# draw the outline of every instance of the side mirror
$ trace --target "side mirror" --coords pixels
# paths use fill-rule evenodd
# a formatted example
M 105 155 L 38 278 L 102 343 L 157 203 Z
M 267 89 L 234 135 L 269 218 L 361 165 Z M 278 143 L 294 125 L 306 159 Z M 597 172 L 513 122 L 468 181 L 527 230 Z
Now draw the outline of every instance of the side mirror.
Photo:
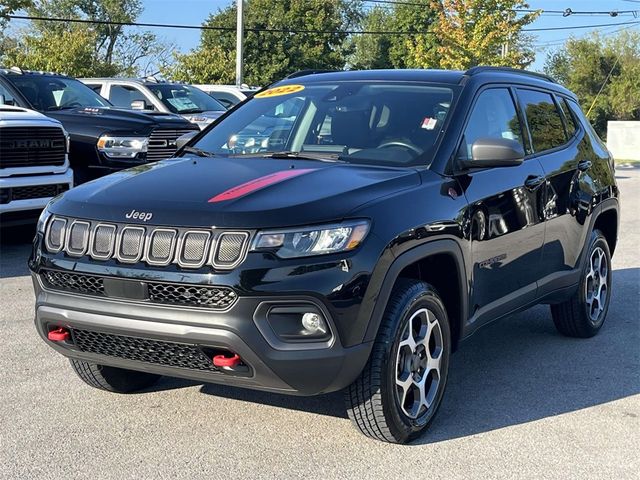
M 145 101 L 143 100 L 134 100 L 136 101 L 132 101 L 130 105 L 131 109 L 136 110 L 145 110 L 147 109 L 147 105 Z
M 199 132 L 197 131 L 193 131 L 186 133 L 177 138 L 176 142 L 176 146 L 177 150 L 180 150 L 194 138 Z
M 516 166 L 522 164 L 525 156 L 525 152 L 522 145 L 518 142 L 514 140 L 501 138 L 480 138 L 473 143 L 472 148 L 472 158 L 471 162 L 465 162 L 465 167 L 499 167 Z
M 0 105 L 6 105 L 6 102 L 4 94 L 0 94 Z

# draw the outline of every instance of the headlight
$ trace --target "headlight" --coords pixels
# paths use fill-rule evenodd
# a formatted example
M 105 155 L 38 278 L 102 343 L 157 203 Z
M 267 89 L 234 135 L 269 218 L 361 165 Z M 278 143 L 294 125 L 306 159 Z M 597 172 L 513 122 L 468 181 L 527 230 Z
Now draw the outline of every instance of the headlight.
M 99 151 L 111 158 L 135 158 L 138 153 L 147 152 L 148 142 L 148 137 L 136 137 L 114 136 L 104 135 L 99 138 L 97 145 Z
M 37 224 L 37 232 L 42 233 L 44 234 L 46 226 L 47 223 L 52 214 L 50 213 L 48 209 L 48 204 L 42 211 L 38 219 Z
M 273 250 L 280 258 L 290 258 L 335 253 L 353 250 L 362 243 L 369 230 L 369 221 L 359 220 L 338 224 L 321 226 L 297 228 L 259 232 L 253 243 L 253 250 Z

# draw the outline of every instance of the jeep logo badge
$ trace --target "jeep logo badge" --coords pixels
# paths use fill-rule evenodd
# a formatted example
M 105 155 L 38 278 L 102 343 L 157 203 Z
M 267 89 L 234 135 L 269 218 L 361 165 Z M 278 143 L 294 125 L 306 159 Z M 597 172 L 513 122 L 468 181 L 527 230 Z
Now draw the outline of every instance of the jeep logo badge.
M 150 220 L 152 218 L 153 214 L 148 212 L 140 212 L 133 209 L 133 210 L 125 215 L 125 218 L 130 219 L 137 219 L 146 222 Z

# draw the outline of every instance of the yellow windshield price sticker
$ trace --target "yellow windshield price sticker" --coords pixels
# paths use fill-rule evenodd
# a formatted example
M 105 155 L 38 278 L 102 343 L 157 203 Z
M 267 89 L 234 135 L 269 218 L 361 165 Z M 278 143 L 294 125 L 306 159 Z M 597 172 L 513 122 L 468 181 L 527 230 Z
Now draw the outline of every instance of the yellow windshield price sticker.
M 276 87 L 259 93 L 254 96 L 254 98 L 267 98 L 295 93 L 302 91 L 305 87 L 302 85 L 286 85 L 284 86 Z

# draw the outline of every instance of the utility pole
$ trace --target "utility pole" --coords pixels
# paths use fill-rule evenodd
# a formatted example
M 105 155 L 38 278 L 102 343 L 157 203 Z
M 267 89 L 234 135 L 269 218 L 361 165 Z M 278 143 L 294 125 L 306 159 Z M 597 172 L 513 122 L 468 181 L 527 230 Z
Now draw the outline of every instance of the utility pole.
M 243 20 L 244 0 L 236 0 L 237 6 L 237 28 L 236 51 L 236 85 L 241 86 L 243 82 L 243 50 L 244 24 Z

